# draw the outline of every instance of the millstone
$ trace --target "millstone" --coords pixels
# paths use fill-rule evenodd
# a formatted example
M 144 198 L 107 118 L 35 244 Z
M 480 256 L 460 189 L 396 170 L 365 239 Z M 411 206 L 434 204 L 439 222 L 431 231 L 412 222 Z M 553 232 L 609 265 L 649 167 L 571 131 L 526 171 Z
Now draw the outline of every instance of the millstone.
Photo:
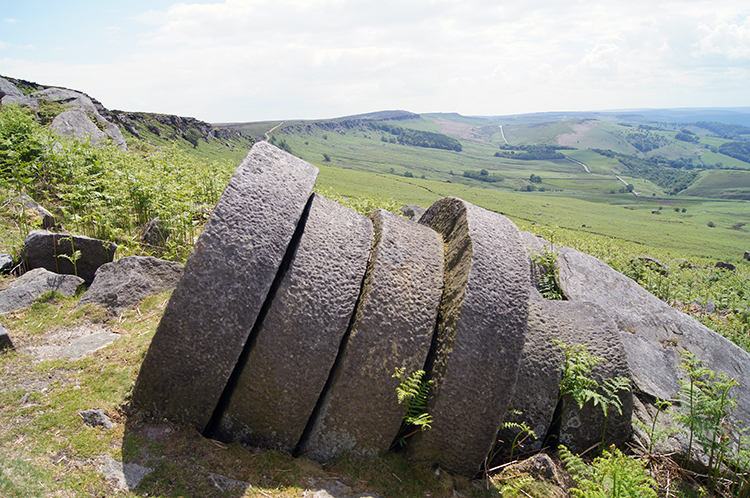
M 363 455 L 376 455 L 388 451 L 399 430 L 404 412 L 397 400 L 396 388 L 400 382 L 392 376 L 397 366 L 409 373 L 422 369 L 431 343 L 443 285 L 444 248 L 441 237 L 434 231 L 386 211 L 378 210 L 371 217 L 375 227 L 376 245 L 352 329 L 307 438 L 301 445 L 301 451 L 310 458 L 324 461 L 347 452 Z
M 311 194 L 318 171 L 315 167 L 264 142 L 258 142 L 250 151 L 232 177 L 186 263 L 183 275 L 172 296 L 144 360 L 133 394 L 133 403 L 160 416 L 180 419 L 203 431 L 208 423 L 259 314 Z
M 249 444 L 292 452 L 299 441 L 321 393 L 338 353 L 342 338 L 348 329 L 360 291 L 372 244 L 373 228 L 369 219 L 319 195 L 314 195 L 307 221 L 294 258 L 284 276 L 250 350 L 241 374 L 214 436 L 225 441 L 238 440 Z
M 445 198 L 436 202 L 419 221 L 443 235 L 446 247 L 446 282 L 437 331 L 427 368 L 428 374 L 436 383 L 429 401 L 429 412 L 433 417 L 432 429 L 416 434 L 409 451 L 416 458 L 438 462 L 443 468 L 471 477 L 477 472 L 491 448 L 514 391 L 523 347 L 529 303 L 529 261 L 517 227 L 505 217 L 478 207 L 456 198 Z

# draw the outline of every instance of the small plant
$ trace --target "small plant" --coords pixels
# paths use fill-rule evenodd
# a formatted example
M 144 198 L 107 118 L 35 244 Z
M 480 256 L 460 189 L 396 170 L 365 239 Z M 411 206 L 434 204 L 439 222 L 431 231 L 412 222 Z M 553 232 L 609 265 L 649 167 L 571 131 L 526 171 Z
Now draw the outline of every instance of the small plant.
M 402 425 L 397 436 L 397 442 L 398 446 L 404 446 L 407 438 L 417 432 L 429 429 L 432 419 L 427 410 L 427 398 L 434 381 L 423 379 L 425 372 L 419 369 L 410 375 L 406 374 L 405 369 L 396 367 L 393 377 L 399 379 L 400 383 L 396 390 L 398 401 L 404 408 L 404 415 Z
M 73 266 L 74 271 L 74 275 L 78 276 L 77 262 L 82 256 L 82 252 L 74 248 L 72 236 L 69 236 L 58 239 L 61 241 L 70 241 L 71 247 L 72 255 L 64 254 L 56 254 L 55 257 L 59 259 L 59 258 L 63 258 L 69 260 Z
M 512 461 L 514 456 L 514 452 L 524 441 L 530 437 L 536 439 L 537 437 L 536 433 L 530 428 L 528 426 L 525 421 L 520 423 L 514 422 L 504 422 L 501 425 L 501 429 L 514 429 L 518 431 L 511 445 L 510 460 Z M 507 412 L 516 415 L 521 415 L 520 411 L 511 409 Z
M 594 459 L 591 465 L 587 465 L 579 456 L 572 454 L 565 446 L 558 446 L 560 457 L 566 468 L 577 482 L 576 487 L 570 489 L 571 496 L 579 498 L 656 498 L 657 494 L 655 490 L 657 483 L 648 473 L 645 467 L 645 462 L 627 457 L 619 450 L 613 446 L 609 450 L 604 450 L 601 456 Z

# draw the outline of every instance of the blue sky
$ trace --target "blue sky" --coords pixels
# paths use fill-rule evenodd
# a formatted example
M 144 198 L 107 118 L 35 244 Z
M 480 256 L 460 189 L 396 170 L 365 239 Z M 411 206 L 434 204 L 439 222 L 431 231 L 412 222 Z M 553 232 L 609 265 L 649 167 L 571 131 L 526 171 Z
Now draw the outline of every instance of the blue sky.
M 0 74 L 80 90 L 98 99 L 109 109 L 171 113 L 215 122 L 326 118 L 387 109 L 401 109 L 417 112 L 456 112 L 467 115 L 496 115 L 532 112 L 641 108 L 750 106 L 750 4 L 745 0 L 678 1 L 630 0 L 625 1 L 531 0 L 520 2 L 480 0 L 445 1 L 441 0 L 232 0 L 209 2 L 131 1 L 70 1 L 0 0 Z

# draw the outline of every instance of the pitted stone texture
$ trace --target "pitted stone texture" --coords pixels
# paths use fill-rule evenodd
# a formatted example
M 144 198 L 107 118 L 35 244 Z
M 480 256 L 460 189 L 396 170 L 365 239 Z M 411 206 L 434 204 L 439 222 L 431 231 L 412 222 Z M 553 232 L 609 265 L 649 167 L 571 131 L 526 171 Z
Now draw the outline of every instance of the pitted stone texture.
M 227 441 L 238 440 L 252 445 L 292 452 L 299 441 L 324 387 L 337 356 L 341 341 L 349 326 L 361 288 L 373 240 L 373 227 L 369 219 L 326 198 L 314 195 L 305 227 L 293 260 L 282 280 L 256 338 L 214 437 Z
M 539 450 L 552 422 L 558 398 L 561 375 L 560 370 L 564 361 L 564 355 L 559 347 L 554 343 L 554 339 L 560 339 L 560 331 L 554 318 L 553 304 L 542 297 L 536 289 L 532 287 L 526 339 L 515 392 L 510 406 L 521 414 L 507 412 L 503 422 L 525 423 L 536 433 L 536 439 L 529 437 L 521 447 L 515 450 L 516 454 L 529 450 Z M 498 439 L 504 441 L 503 445 L 509 453 L 513 442 L 519 431 L 513 428 L 499 430 Z
M 616 327 L 606 310 L 592 302 L 547 301 L 548 309 L 559 330 L 559 340 L 568 345 L 584 344 L 593 356 L 604 359 L 592 369 L 591 378 L 602 385 L 605 380 L 620 377 L 632 379 L 623 345 Z M 561 417 L 559 441 L 575 453 L 580 453 L 602 440 L 605 421 L 601 406 L 589 402 L 581 408 L 571 400 Z M 610 407 L 606 427 L 605 444 L 617 444 L 629 440 L 631 433 L 631 422 L 633 407 L 633 390 L 624 390 L 617 393 L 623 408 L 621 415 L 615 407 Z
M 456 198 L 445 198 L 437 201 L 419 221 L 434 229 L 443 236 L 446 246 L 446 285 L 440 311 L 436 339 L 430 354 L 433 358 L 427 369 L 429 376 L 436 381 L 428 404 L 429 412 L 433 417 L 432 429 L 416 434 L 410 446 L 413 457 L 437 462 L 443 467 L 463 475 L 474 476 L 491 448 L 514 391 L 523 348 L 528 313 L 530 284 L 528 258 L 517 227 L 504 216 L 483 209 Z
M 432 339 L 443 287 L 444 248 L 442 239 L 435 231 L 383 210 L 377 210 L 372 216 L 377 240 L 373 260 L 368 272 L 352 330 L 325 394 L 307 440 L 303 442 L 301 449 L 309 458 L 324 461 L 348 452 L 363 455 L 377 455 L 387 452 L 400 428 L 403 417 L 403 407 L 398 404 L 396 393 L 399 381 L 392 377 L 396 367 L 404 368 L 407 374 L 423 369 Z
M 50 272 L 42 268 L 38 268 L 26 273 L 14 281 L 4 290 L 0 292 L 0 314 L 30 306 L 39 297 L 46 292 L 51 291 L 59 292 L 69 297 L 74 295 L 79 285 L 83 284 L 83 279 L 72 275 L 62 275 Z
M 183 267 L 180 263 L 162 260 L 152 257 L 129 256 L 103 265 L 97 270 L 93 283 L 80 300 L 78 306 L 93 304 L 103 307 L 115 314 L 119 314 L 126 309 L 137 304 L 146 297 L 175 287 L 181 276 Z
M 593 257 L 568 248 L 561 248 L 558 258 L 560 287 L 570 301 L 588 300 L 596 303 L 609 312 L 618 327 L 632 375 L 636 390 L 654 398 L 671 399 L 679 392 L 678 377 L 679 350 L 687 350 L 695 354 L 706 367 L 735 379 L 740 384 L 733 393 L 737 398 L 738 404 L 732 415 L 733 422 L 750 420 L 750 354 L 687 315 L 669 306 L 651 294 L 631 279 L 614 270 L 604 263 Z
M 93 280 L 97 269 L 102 265 L 113 261 L 117 245 L 110 242 L 83 236 L 54 233 L 43 230 L 32 230 L 24 241 L 23 261 L 28 269 L 43 268 L 56 273 L 80 276 L 89 286 Z M 74 251 L 81 251 L 80 257 L 75 264 L 63 255 L 70 257 L 74 256 Z
M 512 405 L 521 415 L 507 414 L 505 420 L 519 423 L 525 421 L 540 439 L 528 441 L 528 449 L 539 449 L 542 441 L 554 420 L 564 356 L 555 339 L 571 346 L 584 344 L 592 355 L 604 360 L 592 369 L 591 377 L 600 384 L 606 379 L 618 377 L 632 378 L 627 364 L 625 352 L 616 327 L 606 310 L 591 302 L 578 302 L 546 300 L 532 288 L 531 310 L 529 318 L 529 328 L 519 375 L 516 394 L 513 398 Z M 576 453 L 583 451 L 601 440 L 605 422 L 601 407 L 590 402 L 580 409 L 576 403 L 566 398 L 567 409 L 560 417 L 560 442 Z M 622 415 L 612 406 L 609 411 L 605 440 L 608 444 L 625 442 L 630 438 L 633 403 L 632 390 L 618 392 L 622 408 Z M 510 444 L 518 431 L 509 429 L 500 432 L 500 439 Z
M 258 142 L 252 149 L 235 172 L 188 259 L 183 275 L 172 296 L 144 360 L 133 394 L 133 403 L 160 416 L 180 419 L 203 431 L 210 419 L 262 307 L 312 191 L 318 171 L 315 167 L 265 142 Z

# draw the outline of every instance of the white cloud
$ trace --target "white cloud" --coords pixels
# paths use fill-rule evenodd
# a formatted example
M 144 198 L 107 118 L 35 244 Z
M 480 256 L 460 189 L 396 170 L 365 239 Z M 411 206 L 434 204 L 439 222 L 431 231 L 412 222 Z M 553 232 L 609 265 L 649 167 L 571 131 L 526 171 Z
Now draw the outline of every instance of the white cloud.
M 750 31 L 745 1 L 729 0 L 718 4 L 707 0 L 654 2 L 643 0 L 601 2 L 540 0 L 498 4 L 495 0 L 424 0 L 409 2 L 391 0 L 229 0 L 219 3 L 177 3 L 162 11 L 151 10 L 136 16 L 143 33 L 135 40 L 117 27 L 106 30 L 108 41 L 134 51 L 129 56 L 106 63 L 69 66 L 45 62 L 33 70 L 46 82 L 65 77 L 59 84 L 79 88 L 118 108 L 178 113 L 215 121 L 329 117 L 383 109 L 402 108 L 418 112 L 455 111 L 467 114 L 498 114 L 534 111 L 656 106 L 749 105 L 744 87 L 750 76 Z
M 4 19 L 5 22 L 11 24 L 15 24 L 19 22 L 17 19 L 11 18 L 8 18 Z

